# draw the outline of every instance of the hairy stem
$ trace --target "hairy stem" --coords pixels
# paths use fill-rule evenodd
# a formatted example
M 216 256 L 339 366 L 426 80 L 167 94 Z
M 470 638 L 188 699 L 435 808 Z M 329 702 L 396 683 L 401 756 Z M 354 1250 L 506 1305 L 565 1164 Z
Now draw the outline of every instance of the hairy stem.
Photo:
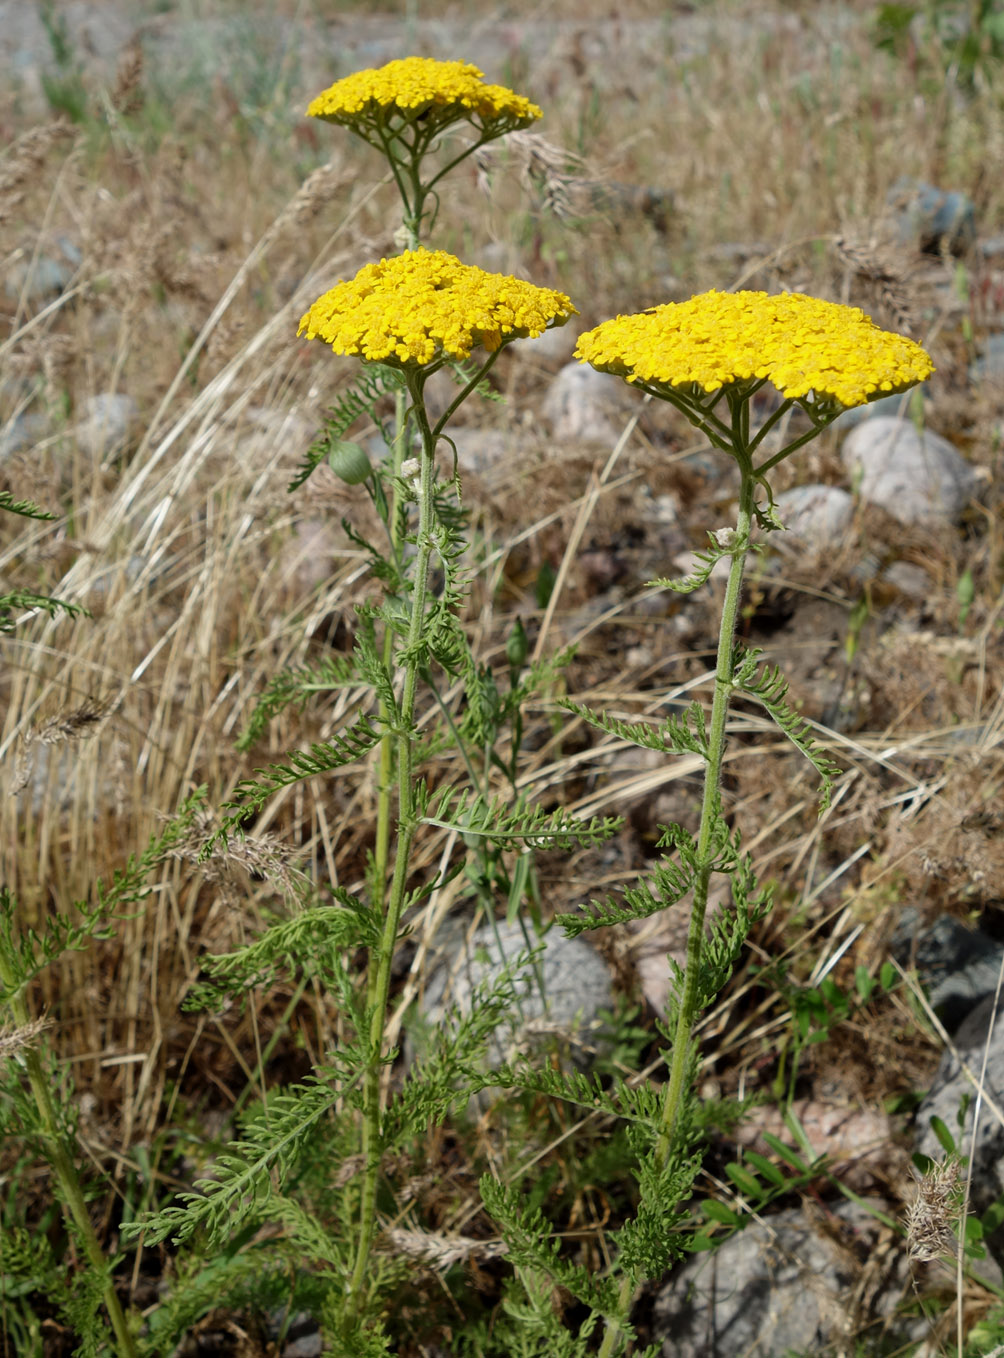
M 434 514 L 435 442 L 422 401 L 422 373 L 409 377 L 409 390 L 424 445 L 420 465 L 419 520 L 408 635 L 402 654 L 403 683 L 398 715 L 392 735 L 397 778 L 397 837 L 390 891 L 383 920 L 381 939 L 370 975 L 369 994 L 369 1049 L 363 1083 L 362 1148 L 365 1162 L 359 1235 L 355 1263 L 349 1285 L 349 1319 L 356 1319 L 360 1313 L 376 1224 L 376 1202 L 380 1169 L 381 1075 L 392 961 L 404 902 L 411 845 L 416 827 L 413 775 L 417 734 L 414 721 L 415 697 L 421 663 L 420 644 L 426 609 Z
M 748 405 L 743 401 L 733 409 L 733 453 L 741 469 L 740 501 L 729 574 L 720 622 L 714 694 L 708 733 L 708 749 L 700 825 L 697 840 L 697 868 L 687 943 L 683 990 L 680 999 L 670 1065 L 670 1076 L 663 1103 L 655 1154 L 659 1169 L 666 1166 L 678 1133 L 691 1054 L 693 1029 L 698 1015 L 700 966 L 709 885 L 714 857 L 714 831 L 721 818 L 721 774 L 726 741 L 726 724 L 733 683 L 734 640 L 744 567 L 750 540 L 756 481 L 746 449 L 748 444 Z M 617 1349 L 621 1326 L 611 1317 L 606 1326 L 599 1358 L 611 1358 Z M 633 1280 L 625 1276 L 618 1297 L 620 1314 L 627 1315 L 636 1288 Z

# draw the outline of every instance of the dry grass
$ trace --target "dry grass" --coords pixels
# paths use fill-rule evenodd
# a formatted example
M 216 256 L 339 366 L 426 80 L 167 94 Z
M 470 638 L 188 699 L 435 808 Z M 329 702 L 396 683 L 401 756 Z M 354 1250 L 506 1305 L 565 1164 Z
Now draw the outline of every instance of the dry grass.
M 233 95 L 224 74 L 161 135 L 146 122 L 148 67 L 134 44 L 94 98 L 98 120 L 89 133 L 48 117 L 21 127 L 16 100 L 4 106 L 13 145 L 0 166 L 0 260 L 7 274 L 0 385 L 4 429 L 31 418 L 32 442 L 0 461 L 0 484 L 59 511 L 55 525 L 0 522 L 0 573 L 88 607 L 92 618 L 23 621 L 4 645 L 0 734 L 2 875 L 30 925 L 87 898 L 198 784 L 218 806 L 256 763 L 336 730 L 353 695 L 281 717 L 251 757 L 233 747 L 266 680 L 279 668 L 346 646 L 355 604 L 373 589 L 339 518 L 360 513 L 360 498 L 321 473 L 292 497 L 284 492 L 329 396 L 353 371 L 294 338 L 300 312 L 332 279 L 393 248 L 394 199 L 375 162 L 334 129 L 296 129 L 291 142 L 233 144 Z M 508 64 L 547 111 L 545 137 L 566 159 L 529 142 L 493 159 L 483 188 L 463 176 L 444 191 L 437 243 L 565 287 L 579 304 L 582 324 L 709 286 L 791 287 L 874 307 L 933 346 L 938 368 L 931 425 L 959 439 L 987 477 L 984 504 L 958 536 L 905 535 L 865 512 L 838 554 L 793 561 L 752 589 L 746 637 L 793 671 L 795 693 L 813 720 L 830 720 L 824 694 L 840 693 L 842 729 L 820 729 L 845 767 L 830 813 L 816 820 L 812 779 L 752 712 L 735 714 L 726 793 L 762 871 L 779 881 L 781 903 L 756 946 L 807 978 L 838 952 L 837 975 L 877 963 L 901 889 L 1000 926 L 1001 825 L 982 814 L 1001 797 L 1004 694 L 1000 636 L 999 393 L 965 391 L 970 344 L 959 321 L 1000 325 L 999 279 L 979 256 L 964 260 L 973 307 L 963 316 L 952 263 L 890 245 L 885 195 L 903 172 L 970 192 L 986 225 L 1004 219 L 1004 185 L 980 169 L 1004 161 L 1004 111 L 990 99 L 962 109 L 950 90 L 922 98 L 911 67 L 876 54 L 855 5 L 836 44 L 814 4 L 751 18 L 762 7 L 721 1 L 685 14 L 687 35 L 723 23 L 733 39 L 691 52 L 683 42 L 637 46 L 634 20 L 664 34 L 664 5 L 578 8 L 575 24 L 544 7 L 545 47 L 511 43 Z M 119 1179 L 170 1113 L 185 1105 L 233 1107 L 276 1033 L 269 1079 L 295 1071 L 295 1045 L 321 1052 L 337 1021 L 324 997 L 271 985 L 245 1015 L 198 1019 L 179 1010 L 204 952 L 231 949 L 281 906 L 288 872 L 352 884 L 360 879 L 374 801 L 372 770 L 358 767 L 331 784 L 302 786 L 268 806 L 240 862 L 209 871 L 182 855 L 167 865 L 142 910 L 92 953 L 68 955 L 44 975 L 32 999 L 89 1110 L 82 1129 L 89 1151 Z M 469 497 L 486 549 L 469 620 L 484 660 L 494 660 L 517 612 L 540 649 L 579 645 L 567 682 L 579 700 L 637 714 L 708 689 L 711 605 L 649 600 L 639 586 L 727 512 L 731 483 L 688 458 L 694 444 L 666 412 L 644 408 L 621 449 L 552 445 L 537 412 L 555 365 L 529 354 L 498 365 L 509 408 L 481 413 L 522 448 L 523 458 Z M 543 867 L 549 906 L 643 872 L 668 801 L 686 789 L 687 768 L 639 769 L 624 748 L 567 723 L 555 737 L 544 703 L 531 711 L 524 785 L 585 810 L 628 813 L 629 828 L 608 855 Z M 775 998 L 741 983 L 705 1024 L 716 1079 L 747 1090 L 785 1017 Z M 902 1013 L 884 1010 L 860 1039 L 879 1073 L 854 1093 L 876 1102 L 931 1065 L 933 1046 Z M 923 600 L 875 584 L 872 619 L 853 666 L 842 659 L 847 618 L 873 553 L 924 562 L 932 584 Z M 90 396 L 128 393 L 137 415 L 118 443 L 81 435 Z M 31 279 L 65 236 L 78 246 L 79 262 L 59 293 L 36 296 Z M 400 1232 L 396 1247 L 422 1258 L 483 1244 Z M 823 439 L 791 475 L 833 476 L 834 444 Z M 453 897 L 444 894 L 417 923 L 421 959 Z M 560 581 L 548 613 L 538 610 L 533 587 L 545 563 Z M 678 524 L 667 533 L 648 514 L 655 496 L 674 497 Z M 954 586 L 968 567 L 977 597 L 960 627 Z M 450 848 L 430 837 L 421 854 L 432 864 Z M 515 8 L 514 33 L 526 35 L 529 11 Z M 623 963 L 623 939 L 605 943 Z

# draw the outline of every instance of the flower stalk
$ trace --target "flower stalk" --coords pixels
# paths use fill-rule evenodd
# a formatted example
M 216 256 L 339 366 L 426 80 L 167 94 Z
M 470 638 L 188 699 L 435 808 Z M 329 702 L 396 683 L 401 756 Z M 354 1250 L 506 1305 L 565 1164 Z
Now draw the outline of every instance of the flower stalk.
M 389 763 L 383 752 L 391 751 L 396 772 L 397 802 L 397 837 L 390 891 L 384 912 L 380 941 L 369 977 L 368 998 L 368 1056 L 363 1081 L 362 1148 L 364 1164 L 359 1231 L 354 1265 L 349 1285 L 348 1317 L 354 1321 L 360 1313 L 376 1224 L 376 1204 L 380 1167 L 381 1076 L 392 962 L 403 908 L 411 848 L 417 824 L 414 807 L 414 752 L 417 735 L 414 719 L 416 686 L 419 678 L 421 633 L 426 611 L 434 516 L 435 438 L 429 424 L 423 401 L 424 372 L 416 370 L 408 373 L 408 390 L 422 439 L 418 500 L 419 518 L 409 626 L 402 658 L 402 694 L 396 713 L 381 713 L 385 721 L 391 716 L 392 724 L 381 750 L 381 775 Z M 385 635 L 392 646 L 392 633 L 388 627 Z

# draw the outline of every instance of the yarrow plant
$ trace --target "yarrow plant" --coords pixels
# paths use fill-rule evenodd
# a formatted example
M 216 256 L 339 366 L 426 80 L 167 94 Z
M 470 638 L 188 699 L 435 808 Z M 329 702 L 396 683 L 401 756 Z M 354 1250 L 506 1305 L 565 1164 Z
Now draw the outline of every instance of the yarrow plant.
M 580 336 L 576 357 L 674 405 L 717 447 L 734 457 L 741 476 L 736 524 L 709 534 L 710 544 L 692 577 L 657 582 L 682 593 L 703 585 L 721 559 L 730 562 L 720 622 L 713 701 L 709 721 L 695 703 L 687 726 L 666 724 L 666 752 L 699 752 L 706 765 L 700 824 L 696 840 L 676 829 L 675 844 L 688 870 L 680 886 L 693 893 L 684 972 L 677 993 L 670 1068 L 655 1147 L 656 1167 L 664 1168 L 687 1149 L 685 1086 L 693 1057 L 691 1036 L 700 1009 L 710 1000 L 703 961 L 705 918 L 711 874 L 725 870 L 731 877 L 737 924 L 731 951 L 744 931 L 751 904 L 758 914 L 768 907 L 767 893 L 751 896 L 753 872 L 724 816 L 720 792 L 727 714 L 734 693 L 757 700 L 814 765 L 823 780 L 822 806 L 828 805 L 832 776 L 838 772 L 785 699 L 787 686 L 776 668 L 760 664 L 760 653 L 735 644 L 735 633 L 744 567 L 756 524 L 768 531 L 780 527 L 766 473 L 811 439 L 844 410 L 923 382 L 934 370 L 928 354 L 911 339 L 879 330 L 860 310 L 797 294 L 711 293 L 611 320 Z M 810 429 L 775 451 L 765 451 L 768 436 L 795 404 L 809 417 Z M 758 430 L 751 430 L 750 406 L 754 394 L 769 381 L 784 399 Z M 609 1325 L 600 1353 L 606 1358 L 616 1351 L 617 1323 Z M 626 1305 L 641 1279 L 626 1277 L 619 1297 Z M 582 712 L 605 730 L 611 723 Z M 608 922 L 600 911 L 592 923 Z
M 527 955 L 438 1036 L 432 1052 L 392 1094 L 388 1077 L 395 1051 L 390 1009 L 394 955 L 415 909 L 465 869 L 463 857 L 421 877 L 413 853 L 423 825 L 446 827 L 482 867 L 514 847 L 594 845 L 618 827 L 613 818 L 588 821 L 530 805 L 516 791 L 519 703 L 549 673 L 545 664 L 523 674 L 525 637 L 509 638 L 510 693 L 504 697 L 474 656 L 461 619 L 470 584 L 459 481 L 448 425 L 510 342 L 565 324 L 577 311 L 568 295 L 521 279 L 493 274 L 421 245 L 420 233 L 436 221 L 435 184 L 478 146 L 538 119 L 539 108 L 463 63 L 410 58 L 340 80 L 311 104 L 310 114 L 347 127 L 385 155 L 403 202 L 403 254 L 366 265 L 319 297 L 302 318 L 298 334 L 360 361 L 363 376 L 334 406 L 294 485 L 324 460 L 369 495 L 383 528 L 379 546 L 349 529 L 367 555 L 383 596 L 360 607 L 352 659 L 308 674 L 278 677 L 251 721 L 246 744 L 281 707 L 324 689 L 352 689 L 354 718 L 330 740 L 295 752 L 238 787 L 220 834 L 237 834 L 278 789 L 375 757 L 378 807 L 365 883 L 305 892 L 290 915 L 238 953 L 202 960 L 207 980 L 193 1001 L 211 1005 L 292 964 L 328 988 L 339 1005 L 342 1039 L 306 1081 L 267 1098 L 244 1118 L 241 1136 L 179 1202 L 126 1229 L 153 1241 L 198 1242 L 223 1260 L 175 1303 L 174 1323 L 208 1298 L 249 1283 L 261 1289 L 313 1266 L 311 1302 L 340 1353 L 364 1358 L 388 1352 L 388 1301 L 407 1271 L 383 1246 L 395 1207 L 390 1185 L 394 1160 L 486 1087 L 517 1089 L 618 1119 L 628 1126 L 638 1188 L 636 1214 L 609 1237 L 609 1269 L 598 1274 L 567 1256 L 543 1212 L 500 1177 L 485 1175 L 480 1192 L 517 1278 L 501 1317 L 466 1352 L 564 1357 L 597 1351 L 605 1358 L 633 1350 L 632 1307 L 641 1285 L 657 1276 L 700 1235 L 686 1212 L 710 1116 L 694 1096 L 696 1018 L 726 983 L 752 924 L 770 905 L 722 805 L 721 776 L 729 702 L 738 693 L 757 700 L 818 770 L 825 802 L 837 770 L 790 706 L 781 674 L 734 641 L 743 572 L 756 532 L 779 528 L 767 473 L 848 408 L 916 384 L 933 370 L 927 354 L 913 341 L 878 330 L 860 311 L 803 296 L 718 292 L 608 321 L 579 338 L 578 358 L 676 406 L 741 471 L 737 522 L 714 531 L 691 577 L 656 582 L 681 592 L 697 589 L 721 559 L 729 561 L 710 714 L 698 703 L 656 728 L 565 705 L 597 728 L 667 755 L 698 754 L 706 769 L 698 834 L 666 826 L 663 858 L 645 881 L 560 920 L 568 934 L 652 915 L 691 897 L 688 949 L 665 1027 L 670 1077 L 665 1085 L 616 1079 L 608 1083 L 525 1057 L 487 1072 L 479 1056 L 516 996 L 514 980 Z M 444 715 L 431 744 L 458 743 L 472 786 L 435 786 L 420 705 Z M 457 376 L 458 394 L 436 420 L 425 401 L 428 380 L 445 367 Z M 344 437 L 364 414 L 377 421 L 388 447 L 381 462 Z M 716 872 L 730 879 L 733 906 L 705 928 L 709 883 Z M 780 391 L 781 405 L 754 429 L 752 399 L 768 381 Z M 778 449 L 773 440 L 794 405 L 811 426 Z M 551 1301 L 564 1288 L 583 1308 L 574 1333 Z M 426 161 L 454 130 L 467 136 L 438 169 Z M 439 688 L 461 681 L 464 710 L 450 713 Z M 493 753 L 506 721 L 515 733 L 509 762 Z M 523 909 L 525 890 L 515 877 L 505 885 L 509 910 Z M 488 775 L 494 767 L 507 777 L 505 795 L 492 795 Z M 394 398 L 393 422 L 380 413 L 384 396 Z M 479 899 L 493 900 L 479 868 Z

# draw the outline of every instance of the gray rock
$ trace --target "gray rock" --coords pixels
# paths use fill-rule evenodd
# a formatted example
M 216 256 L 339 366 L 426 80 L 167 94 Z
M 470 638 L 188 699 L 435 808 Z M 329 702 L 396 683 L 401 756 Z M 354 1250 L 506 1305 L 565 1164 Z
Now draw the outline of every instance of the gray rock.
M 618 394 L 615 378 L 598 372 L 587 365 L 573 361 L 563 366 L 553 380 L 543 402 L 543 415 L 551 423 L 555 440 L 614 443 L 622 430 L 612 421 L 610 413 Z
M 996 988 L 1004 947 L 981 930 L 968 928 L 954 916 L 942 915 L 927 928 L 918 931 L 919 914 L 911 908 L 902 912 L 893 940 L 892 951 L 902 965 L 914 968 L 931 1004 L 949 1032 L 954 1032 L 973 1009 Z
M 514 982 L 519 1001 L 488 1047 L 489 1066 L 498 1066 L 519 1052 L 549 1047 L 557 1040 L 562 1046 L 570 1042 L 574 1062 L 588 1067 L 593 1049 L 604 1041 L 600 1010 L 613 1010 L 614 1000 L 610 972 L 602 958 L 582 939 L 570 939 L 556 926 L 543 938 L 543 949 L 534 966 L 523 968 Z M 442 1025 L 452 1007 L 469 1014 L 475 992 L 493 981 L 527 949 L 527 939 L 518 921 L 482 924 L 471 936 L 459 939 L 455 953 L 429 978 L 419 1012 L 426 1024 Z M 537 943 L 531 926 L 527 927 L 532 946 Z
M 895 561 L 881 574 L 884 582 L 896 589 L 906 597 L 917 601 L 930 599 L 932 593 L 933 583 L 930 573 L 922 567 L 906 561 Z
M 46 417 L 38 412 L 28 412 L 16 416 L 0 429 L 0 461 L 36 444 L 44 438 L 49 430 L 49 423 Z
M 320 1358 L 324 1350 L 323 1340 L 319 1330 L 313 1333 L 305 1335 L 286 1344 L 282 1350 L 282 1358 Z
M 653 1338 L 662 1338 L 664 1358 L 706 1358 L 710 1355 L 774 1358 L 784 1353 L 811 1354 L 844 1351 L 848 1343 L 849 1297 L 873 1246 L 878 1243 L 881 1226 L 865 1209 L 843 1202 L 830 1212 L 840 1232 L 823 1233 L 797 1208 L 754 1223 L 730 1238 L 713 1254 L 698 1255 L 676 1272 L 655 1298 Z M 900 1297 L 910 1295 L 909 1271 L 904 1250 L 894 1256 L 891 1275 L 877 1295 L 876 1305 L 882 1315 L 891 1316 Z M 927 1322 L 913 1318 L 913 1333 L 905 1322 L 894 1327 L 899 1340 L 920 1337 Z
M 974 205 L 963 193 L 943 191 L 925 182 L 904 178 L 895 183 L 888 196 L 890 205 L 896 210 L 898 233 L 902 241 L 917 244 L 921 250 L 935 253 L 945 246 L 954 254 L 962 254 L 974 243 L 976 231 Z
M 987 380 L 999 381 L 1004 380 L 1004 333 L 989 334 L 985 340 L 982 354 L 968 368 L 969 379 L 975 383 Z
M 882 508 L 905 524 L 932 524 L 957 520 L 974 493 L 977 478 L 972 468 L 946 439 L 928 430 L 920 432 L 909 421 L 877 416 L 860 424 L 845 438 L 841 452 L 844 464 L 852 478 L 860 478 L 860 494 L 865 500 Z
M 842 489 L 822 484 L 812 484 L 793 488 L 778 495 L 776 501 L 779 518 L 789 533 L 811 545 L 824 546 L 839 542 L 847 530 L 853 516 L 854 504 L 853 497 Z
M 37 305 L 57 296 L 67 288 L 79 268 L 82 258 L 79 248 L 67 238 L 61 236 L 56 240 L 54 252 L 42 253 L 33 258 L 27 251 L 21 252 L 21 258 L 16 260 L 9 272 L 4 287 L 9 297 Z
M 977 1096 L 977 1084 L 963 1071 L 963 1062 L 977 1079 L 982 1071 L 987 1034 L 994 1009 L 994 994 L 990 994 L 972 1011 L 955 1034 L 955 1051 L 945 1049 L 929 1092 L 918 1109 L 916 1119 L 916 1150 L 940 1163 L 946 1154 L 930 1123 L 933 1117 L 940 1118 L 951 1134 L 959 1154 L 972 1159 L 971 1209 L 979 1215 L 1004 1191 L 1004 1125 L 986 1102 L 987 1097 L 1004 1111 L 1004 1016 L 996 1017 L 985 1069 L 984 1090 L 974 1150 L 972 1132 Z M 1004 1256 L 1004 1231 L 999 1231 L 987 1243 L 999 1264 Z M 960 1125 L 960 1117 L 965 1106 L 965 1115 Z
M 530 363 L 563 364 L 570 360 L 579 335 L 574 325 L 570 323 L 563 326 L 551 328 L 535 338 L 529 337 L 513 341 L 509 350 Z
M 513 458 L 518 449 L 517 436 L 504 430 L 463 426 L 451 433 L 457 447 L 458 461 L 461 472 L 471 472 L 489 483 L 496 480 L 500 471 L 510 471 L 514 464 Z
M 76 427 L 76 439 L 81 450 L 87 455 L 97 457 L 120 451 L 126 442 L 138 416 L 138 408 L 134 399 L 128 395 L 113 393 L 100 393 L 86 398 L 83 417 Z

